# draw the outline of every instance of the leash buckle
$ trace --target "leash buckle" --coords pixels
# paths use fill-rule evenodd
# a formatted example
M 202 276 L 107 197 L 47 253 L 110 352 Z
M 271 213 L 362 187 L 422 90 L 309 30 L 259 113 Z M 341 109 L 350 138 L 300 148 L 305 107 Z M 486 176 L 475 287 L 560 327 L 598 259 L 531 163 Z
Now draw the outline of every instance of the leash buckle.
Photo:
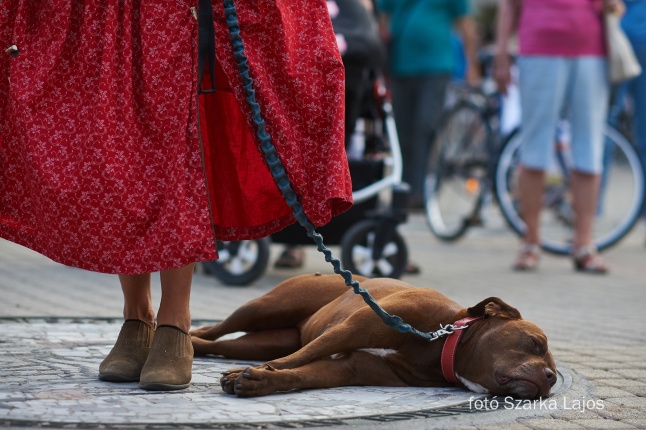
M 440 329 L 436 331 L 432 332 L 426 333 L 427 339 L 429 341 L 434 341 L 442 337 L 451 335 L 456 331 L 464 330 L 469 327 L 469 324 L 459 324 L 461 325 L 448 324 L 444 325 L 440 323 Z

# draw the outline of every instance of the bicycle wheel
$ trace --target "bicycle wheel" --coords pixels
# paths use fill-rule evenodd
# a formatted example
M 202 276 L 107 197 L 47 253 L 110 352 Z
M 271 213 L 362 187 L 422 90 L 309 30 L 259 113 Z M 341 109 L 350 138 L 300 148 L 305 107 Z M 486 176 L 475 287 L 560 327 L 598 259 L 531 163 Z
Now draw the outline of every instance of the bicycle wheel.
M 491 133 L 490 127 L 483 117 L 482 113 L 476 105 L 462 101 L 447 114 L 442 122 L 432 146 L 426 169 L 424 189 L 426 218 L 431 231 L 437 237 L 446 241 L 452 241 L 461 237 L 471 225 L 479 222 L 479 213 L 488 173 L 488 151 L 487 146 Z
M 270 251 L 270 242 L 268 238 L 260 238 L 262 239 L 235 241 L 231 242 L 217 241 L 217 245 L 219 256 L 218 260 L 202 262 L 206 272 L 212 274 L 224 284 L 234 286 L 246 286 L 263 275 L 268 263 Z
M 598 207 L 593 228 L 593 241 L 598 250 L 606 249 L 617 243 L 631 230 L 638 218 L 644 201 L 644 172 L 635 148 L 615 129 L 607 124 L 605 132 L 605 152 L 604 169 Z M 542 248 L 547 251 L 558 254 L 570 254 L 573 231 L 574 217 L 567 185 L 567 175 L 555 154 L 554 166 L 546 171 L 546 183 L 540 220 L 541 224 Z M 505 219 L 514 231 L 520 235 L 524 234 L 525 226 L 518 205 L 517 177 L 521 139 L 517 129 L 509 138 L 501 151 L 496 170 L 496 195 Z M 558 156 L 568 161 L 567 152 Z

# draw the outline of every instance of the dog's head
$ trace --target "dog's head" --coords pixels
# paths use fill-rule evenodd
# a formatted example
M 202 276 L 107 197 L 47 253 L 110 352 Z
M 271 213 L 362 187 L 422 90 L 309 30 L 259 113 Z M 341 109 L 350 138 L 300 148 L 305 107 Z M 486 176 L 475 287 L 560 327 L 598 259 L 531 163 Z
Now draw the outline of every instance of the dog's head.
M 456 372 L 461 382 L 468 388 L 477 392 L 487 392 L 494 395 L 511 396 L 530 399 L 547 396 L 556 381 L 556 367 L 552 356 L 548 349 L 547 338 L 541 329 L 531 322 L 522 319 L 518 310 L 508 305 L 499 298 L 491 297 L 466 310 L 469 316 L 484 316 L 483 320 L 477 322 L 465 332 L 457 352 Z

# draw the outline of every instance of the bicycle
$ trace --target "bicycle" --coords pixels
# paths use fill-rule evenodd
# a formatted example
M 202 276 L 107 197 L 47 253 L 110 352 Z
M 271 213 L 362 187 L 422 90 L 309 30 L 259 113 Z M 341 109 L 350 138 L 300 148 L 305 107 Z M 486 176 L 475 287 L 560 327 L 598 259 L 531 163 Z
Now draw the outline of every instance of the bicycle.
M 492 200 L 497 202 L 506 221 L 517 234 L 523 235 L 525 227 L 516 196 L 516 173 L 519 163 L 520 135 L 518 127 L 505 137 L 500 131 L 500 101 L 497 94 L 480 90 L 463 91 L 458 102 L 445 115 L 435 139 L 427 166 L 425 185 L 425 206 L 427 222 L 433 234 L 443 241 L 454 241 L 462 237 L 470 227 L 482 224 L 482 209 Z M 612 124 L 607 124 L 605 132 L 606 167 L 603 176 L 602 194 L 593 232 L 594 245 L 600 250 L 610 247 L 627 235 L 637 221 L 644 199 L 644 171 L 634 147 Z M 567 145 L 555 145 L 555 162 L 548 174 L 542 214 L 543 250 L 559 254 L 570 254 L 573 220 L 568 185 L 570 159 Z
M 499 122 L 500 98 L 495 92 L 471 88 L 456 87 L 452 88 L 458 100 L 443 116 L 440 122 L 441 126 L 435 136 L 427 162 L 424 187 L 425 211 L 428 225 L 434 235 L 444 241 L 454 241 L 462 237 L 470 227 L 482 224 L 482 209 L 491 198 L 498 151 L 500 144 Z

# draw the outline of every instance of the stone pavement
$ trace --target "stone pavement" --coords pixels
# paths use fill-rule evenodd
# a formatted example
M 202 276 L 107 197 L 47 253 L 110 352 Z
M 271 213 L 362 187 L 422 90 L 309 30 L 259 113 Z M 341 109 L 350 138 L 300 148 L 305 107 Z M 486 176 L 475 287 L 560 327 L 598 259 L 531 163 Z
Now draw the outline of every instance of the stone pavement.
M 537 274 L 514 273 L 509 268 L 519 242 L 493 213 L 487 227 L 474 229 L 462 240 L 453 244 L 440 243 L 431 235 L 421 215 L 413 215 L 401 229 L 413 260 L 422 266 L 423 274 L 404 278 L 416 286 L 435 288 L 468 307 L 489 296 L 499 296 L 522 312 L 523 317 L 538 324 L 547 333 L 560 373 L 555 395 L 541 403 L 515 405 L 502 399 L 496 404 L 458 389 L 429 389 L 372 387 L 352 387 L 329 390 L 310 390 L 255 399 L 239 399 L 222 394 L 216 381 L 221 370 L 241 365 L 237 362 L 211 359 L 196 359 L 192 388 L 177 393 L 149 393 L 138 389 L 136 384 L 107 384 L 95 379 L 99 361 L 108 351 L 119 329 L 122 303 L 116 277 L 65 267 L 7 241 L 0 241 L 0 426 L 23 428 L 246 428 L 431 429 L 603 429 L 646 428 L 646 294 L 646 225 L 639 225 L 623 242 L 603 255 L 613 271 L 607 276 L 590 276 L 573 272 L 569 259 L 544 254 Z M 331 268 L 312 246 L 307 249 L 307 266 L 295 271 L 269 269 L 252 287 L 228 287 L 199 272 L 195 277 L 192 299 L 192 309 L 195 325 L 223 318 L 235 307 L 262 294 L 287 277 L 304 272 L 331 272 Z M 280 251 L 280 245 L 272 245 L 272 263 Z M 159 301 L 159 288 L 153 288 L 153 300 Z M 336 257 L 339 249 L 331 247 Z

